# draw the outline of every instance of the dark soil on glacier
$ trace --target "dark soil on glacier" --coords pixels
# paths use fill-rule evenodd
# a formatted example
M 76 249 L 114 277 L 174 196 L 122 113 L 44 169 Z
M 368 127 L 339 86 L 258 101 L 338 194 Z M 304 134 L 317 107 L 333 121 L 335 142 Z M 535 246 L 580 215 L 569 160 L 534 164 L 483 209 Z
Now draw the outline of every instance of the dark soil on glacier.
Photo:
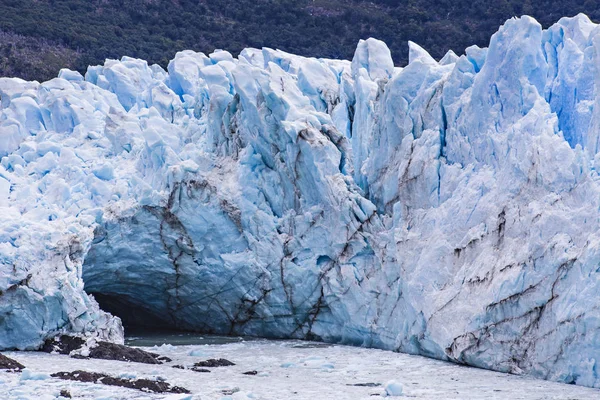
M 60 372 L 51 374 L 51 376 L 59 379 L 93 383 L 98 383 L 111 386 L 116 386 L 140 390 L 147 392 L 162 393 L 190 393 L 187 389 L 176 386 L 172 386 L 166 382 L 160 381 L 156 381 L 145 379 L 132 380 L 112 377 L 106 374 L 77 370 L 72 372 Z
M 25 368 L 25 366 L 14 360 L 1 354 L 0 355 L 0 369 L 3 370 L 7 370 L 16 372 L 20 371 Z
M 168 357 L 162 357 L 157 354 L 123 345 L 100 341 L 95 347 L 90 348 L 88 356 L 75 355 L 72 357 L 81 358 L 89 358 L 109 360 L 135 362 L 150 364 L 160 364 L 171 361 Z M 55 338 L 46 340 L 41 350 L 50 353 L 55 352 L 67 355 L 73 351 L 81 349 L 86 342 L 81 338 L 65 335 Z

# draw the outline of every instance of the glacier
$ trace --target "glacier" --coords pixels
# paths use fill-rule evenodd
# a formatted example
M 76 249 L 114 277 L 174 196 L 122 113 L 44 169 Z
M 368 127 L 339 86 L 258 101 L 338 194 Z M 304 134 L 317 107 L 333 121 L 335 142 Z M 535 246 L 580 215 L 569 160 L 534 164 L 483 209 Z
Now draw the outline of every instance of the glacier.
M 460 56 L 450 52 L 438 62 L 413 42 L 407 67 L 395 67 L 386 45 L 375 39 L 361 40 L 352 61 L 306 58 L 267 48 L 243 50 L 237 58 L 222 50 L 209 55 L 183 50 L 164 68 L 128 57 L 89 67 L 85 75 L 62 69 L 58 77 L 43 83 L 0 77 L 0 349 L 37 350 L 44 340 L 61 333 L 88 335 L 115 342 L 124 340 L 121 319 L 101 309 L 96 299 L 127 321 L 211 333 L 313 339 L 402 351 L 494 370 L 600 388 L 600 174 L 600 28 L 584 15 L 563 19 L 545 30 L 530 16 L 508 20 L 493 36 L 488 48 L 470 47 Z

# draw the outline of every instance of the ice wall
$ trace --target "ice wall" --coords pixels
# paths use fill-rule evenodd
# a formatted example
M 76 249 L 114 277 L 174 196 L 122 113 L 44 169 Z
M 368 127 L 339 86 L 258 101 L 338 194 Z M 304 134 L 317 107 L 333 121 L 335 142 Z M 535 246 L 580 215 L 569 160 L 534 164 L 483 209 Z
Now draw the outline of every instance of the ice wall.
M 600 114 L 596 91 L 600 86 L 597 26 L 582 15 L 563 19 L 546 31 L 530 17 L 509 20 L 492 38 L 488 49 L 469 47 L 461 57 L 449 52 L 439 63 L 415 43 L 410 43 L 410 64 L 396 69 L 385 44 L 374 39 L 359 42 L 353 62 L 305 58 L 270 49 L 245 49 L 237 59 L 222 50 L 208 56 L 188 51 L 178 53 L 166 71 L 136 59 L 109 60 L 102 66 L 90 67 L 85 76 L 64 69 L 57 79 L 42 83 L 0 78 L 0 348 L 32 349 L 59 332 L 82 333 L 122 341 L 121 321 L 100 310 L 90 293 L 97 293 L 123 308 L 123 317 L 146 316 L 167 326 L 208 332 L 319 339 L 399 350 L 482 367 L 591 386 L 600 386 L 596 363 L 600 358 L 600 280 L 600 179 L 598 175 Z

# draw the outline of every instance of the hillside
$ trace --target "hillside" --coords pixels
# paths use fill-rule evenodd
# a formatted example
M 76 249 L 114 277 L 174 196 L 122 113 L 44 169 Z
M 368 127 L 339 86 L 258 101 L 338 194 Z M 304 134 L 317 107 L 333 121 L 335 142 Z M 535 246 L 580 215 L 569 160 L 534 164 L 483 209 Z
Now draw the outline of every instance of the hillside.
M 119 58 L 125 54 L 165 66 L 178 50 L 189 49 L 210 53 L 216 48 L 226 49 L 235 54 L 245 47 L 271 47 L 308 56 L 350 59 L 359 39 L 373 36 L 383 40 L 390 46 L 396 65 L 401 65 L 407 61 L 407 40 L 415 41 L 424 47 L 435 57 L 440 58 L 449 48 L 461 53 L 468 44 L 487 45 L 490 36 L 509 17 L 525 14 L 533 15 L 545 28 L 562 16 L 585 12 L 594 20 L 600 19 L 600 10 L 594 1 L 500 0 L 494 2 L 457 0 L 376 0 L 370 1 L 354 0 L 90 0 L 5 0 L 0 3 L 0 76 L 15 76 L 27 79 L 45 80 L 55 76 L 59 69 L 64 66 L 84 71 L 88 65 L 101 63 L 105 58 Z

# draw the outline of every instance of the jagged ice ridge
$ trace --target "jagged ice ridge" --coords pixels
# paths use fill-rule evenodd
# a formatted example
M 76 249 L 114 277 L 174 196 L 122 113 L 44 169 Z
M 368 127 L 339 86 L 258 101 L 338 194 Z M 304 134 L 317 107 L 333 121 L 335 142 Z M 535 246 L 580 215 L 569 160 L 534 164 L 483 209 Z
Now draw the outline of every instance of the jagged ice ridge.
M 47 338 L 62 332 L 92 335 L 118 342 L 124 337 L 120 319 L 101 310 L 91 293 L 120 308 L 125 319 L 150 319 L 173 328 L 272 337 L 316 338 L 414 353 L 501 371 L 529 374 L 547 379 L 600 387 L 600 212 L 600 28 L 583 15 L 562 19 L 546 31 L 531 17 L 510 20 L 492 37 L 489 48 L 469 47 L 461 57 L 450 52 L 438 63 L 416 44 L 410 43 L 410 63 L 404 68 L 395 67 L 385 44 L 372 38 L 359 43 L 352 62 L 305 58 L 270 49 L 245 49 L 237 59 L 222 50 L 208 56 L 190 51 L 179 52 L 166 70 L 137 59 L 107 60 L 103 66 L 90 67 L 85 76 L 63 69 L 58 78 L 42 83 L 0 78 L 0 349 L 36 349 Z

